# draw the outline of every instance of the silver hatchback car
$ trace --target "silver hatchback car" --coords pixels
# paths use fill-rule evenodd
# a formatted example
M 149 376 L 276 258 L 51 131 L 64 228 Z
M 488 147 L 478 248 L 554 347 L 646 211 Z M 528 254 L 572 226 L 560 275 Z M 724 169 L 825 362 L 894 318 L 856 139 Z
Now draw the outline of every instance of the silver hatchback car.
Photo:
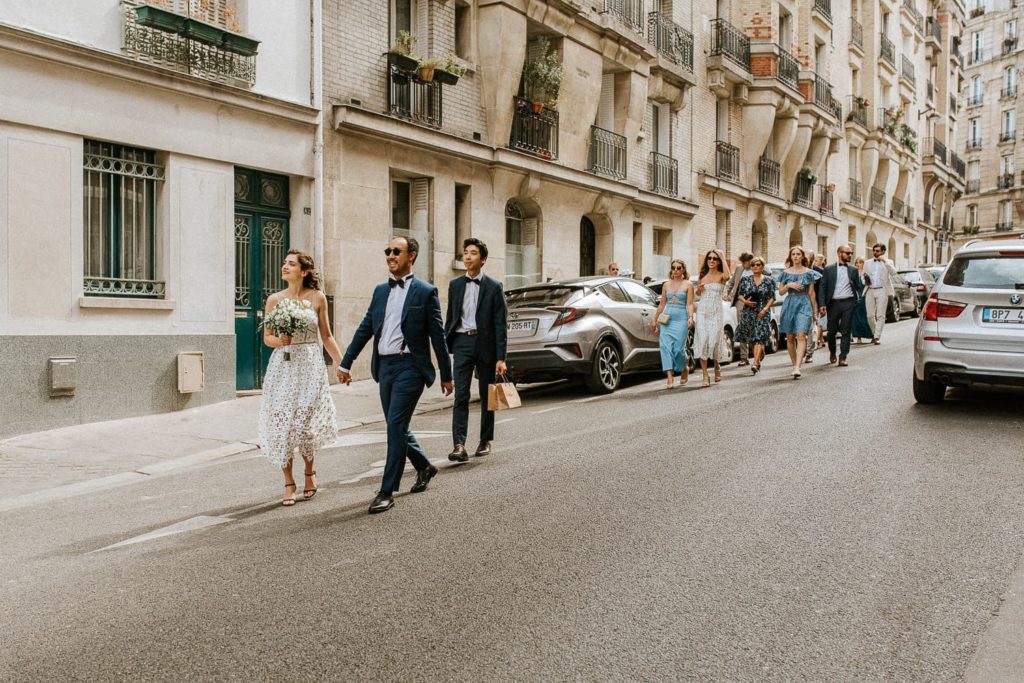
M 574 376 L 582 378 L 589 391 L 608 394 L 618 388 L 622 374 L 660 369 L 660 355 L 657 332 L 650 329 L 657 306 L 657 297 L 651 289 L 634 280 L 618 277 L 596 276 L 540 284 L 509 290 L 506 294 L 508 306 L 507 328 L 508 334 L 507 362 L 513 380 L 519 382 L 546 381 Z
M 1008 386 L 1024 388 L 1024 239 L 1010 240 L 978 240 L 968 243 L 957 252 L 931 290 L 920 318 L 915 337 L 913 391 L 916 400 L 923 404 L 942 402 L 947 387 L 990 386 Z

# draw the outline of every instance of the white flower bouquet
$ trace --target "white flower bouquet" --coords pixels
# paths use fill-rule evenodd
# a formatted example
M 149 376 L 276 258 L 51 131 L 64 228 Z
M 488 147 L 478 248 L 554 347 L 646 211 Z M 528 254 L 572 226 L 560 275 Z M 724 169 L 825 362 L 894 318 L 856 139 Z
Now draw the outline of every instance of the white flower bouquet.
M 277 335 L 293 336 L 296 332 L 316 323 L 318 317 L 310 302 L 304 300 L 284 299 L 275 306 L 264 320 L 262 325 L 272 327 Z M 291 361 L 290 346 L 284 346 L 284 361 Z

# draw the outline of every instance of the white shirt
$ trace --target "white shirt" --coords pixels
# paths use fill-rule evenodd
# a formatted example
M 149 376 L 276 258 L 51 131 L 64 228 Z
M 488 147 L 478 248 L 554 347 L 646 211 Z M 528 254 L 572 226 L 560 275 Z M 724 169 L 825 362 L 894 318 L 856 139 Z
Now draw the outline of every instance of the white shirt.
M 476 320 L 476 312 L 481 284 L 479 283 L 483 275 L 479 275 L 475 278 L 476 284 L 467 274 L 462 304 L 460 322 L 455 332 L 462 333 L 476 329 L 477 325 Z
M 405 342 L 401 327 L 401 318 L 410 283 L 413 276 L 411 273 L 403 278 L 405 286 L 394 286 L 390 287 L 378 350 L 379 355 L 391 355 L 405 352 Z M 396 279 L 392 277 L 389 282 Z
M 886 270 L 886 264 L 884 259 L 875 260 L 873 258 L 869 263 L 870 270 L 869 274 L 870 278 L 870 288 L 876 289 L 884 287 L 883 274 Z
M 833 295 L 833 300 L 849 299 L 855 297 L 849 275 L 848 266 L 844 264 L 837 264 L 836 268 L 837 270 L 836 286 Z

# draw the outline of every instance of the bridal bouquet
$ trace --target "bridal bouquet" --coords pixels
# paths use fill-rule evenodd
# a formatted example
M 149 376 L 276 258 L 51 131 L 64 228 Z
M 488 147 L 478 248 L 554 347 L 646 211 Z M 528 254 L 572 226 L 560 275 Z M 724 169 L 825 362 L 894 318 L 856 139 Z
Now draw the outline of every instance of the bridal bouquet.
M 263 322 L 263 326 L 269 326 L 274 329 L 277 335 L 293 336 L 296 332 L 317 323 L 317 314 L 310 301 L 290 299 L 284 299 L 275 306 Z M 284 361 L 291 361 L 290 347 L 284 347 Z

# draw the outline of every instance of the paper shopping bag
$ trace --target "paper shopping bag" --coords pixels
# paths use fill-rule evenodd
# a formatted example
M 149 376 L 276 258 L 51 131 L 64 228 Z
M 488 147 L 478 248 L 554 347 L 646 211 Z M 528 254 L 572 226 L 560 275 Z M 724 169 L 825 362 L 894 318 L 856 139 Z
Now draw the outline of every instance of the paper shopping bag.
M 507 380 L 488 385 L 488 410 L 495 411 L 505 410 L 520 407 L 521 403 L 520 397 L 515 387 L 512 383 Z

